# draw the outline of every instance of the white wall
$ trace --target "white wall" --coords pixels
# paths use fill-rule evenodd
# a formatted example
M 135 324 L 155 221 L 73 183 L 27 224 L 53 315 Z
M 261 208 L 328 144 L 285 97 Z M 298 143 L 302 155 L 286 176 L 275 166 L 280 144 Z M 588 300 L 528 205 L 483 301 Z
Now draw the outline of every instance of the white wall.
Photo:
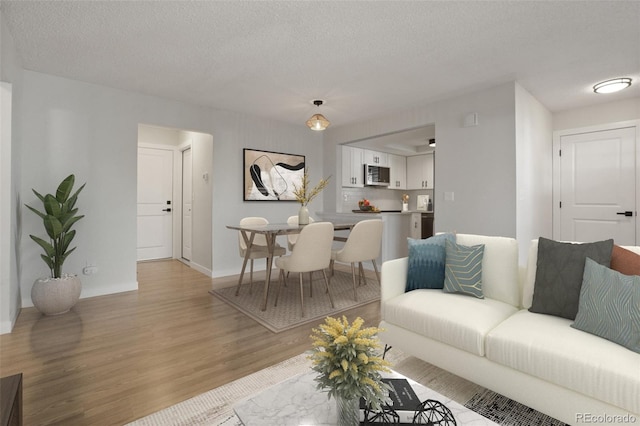
M 464 95 L 416 108 L 403 110 L 385 117 L 378 117 L 359 123 L 331 128 L 325 131 L 325 155 L 327 159 L 335 158 L 338 144 L 403 130 L 434 124 L 437 139 L 434 202 L 436 231 L 451 231 L 516 237 L 516 203 L 515 116 L 515 83 L 508 83 L 493 88 Z M 462 125 L 464 116 L 472 111 L 479 114 L 479 126 L 466 128 Z M 334 189 L 334 193 L 325 195 L 325 207 L 339 202 L 340 193 Z M 325 173 L 337 174 L 341 171 L 330 167 L 331 162 L 325 160 Z M 454 192 L 454 201 L 444 201 L 444 191 Z
M 516 237 L 516 177 L 515 142 L 515 87 L 513 82 L 437 103 L 436 130 L 437 143 L 435 181 L 435 227 L 437 231 L 449 231 L 510 237 Z M 477 112 L 479 125 L 473 127 L 463 127 L 464 116 L 473 112 Z M 444 201 L 444 192 L 453 192 L 454 201 Z
M 20 227 L 19 217 L 16 213 L 15 204 L 19 202 L 19 187 L 20 183 L 19 168 L 15 166 L 19 161 L 21 155 L 20 138 L 20 130 L 16 124 L 17 118 L 15 112 L 21 104 L 22 82 L 22 73 L 21 64 L 14 45 L 13 39 L 6 26 L 0 10 L 0 79 L 3 83 L 0 104 L 2 120 L 2 135 L 0 139 L 0 233 L 1 237 L 0 258 L 0 334 L 10 332 L 14 325 L 21 307 L 21 296 L 19 282 L 20 273 L 18 252 L 15 248 L 17 244 L 17 234 Z
M 634 97 L 621 100 L 597 104 L 587 107 L 553 113 L 553 131 L 571 129 L 638 119 L 640 119 L 640 97 Z M 598 97 L 607 95 L 593 93 L 593 96 Z
M 192 225 L 192 255 L 191 264 L 201 271 L 212 272 L 213 260 L 213 246 L 216 245 L 213 233 L 213 188 L 217 185 L 226 185 L 224 176 L 213 175 L 213 159 L 215 155 L 214 144 L 211 135 L 191 132 L 192 138 L 192 162 L 193 188 Z M 225 229 L 220 237 L 222 241 L 228 241 L 231 231 Z M 208 179 L 203 178 L 204 174 L 208 175 Z M 232 169 L 231 173 L 238 171 Z M 224 247 L 217 247 L 223 250 Z
M 552 120 L 551 113 L 529 93 L 516 83 L 516 154 L 517 176 L 517 229 L 516 233 L 519 244 L 520 265 L 525 265 L 531 240 L 541 237 L 552 238 Z
M 31 188 L 49 192 L 69 173 L 76 173 L 78 183 L 88 183 L 77 204 L 85 216 L 77 225 L 76 250 L 64 264 L 68 272 L 79 272 L 88 260 L 98 265 L 99 273 L 92 276 L 83 276 L 83 297 L 136 289 L 136 170 L 138 123 L 190 130 L 213 135 L 212 197 L 216 200 L 212 217 L 213 251 L 213 276 L 224 276 L 240 272 L 241 260 L 236 250 L 237 236 L 224 225 L 237 223 L 242 216 L 261 215 L 273 222 L 282 221 L 299 210 L 297 203 L 275 202 L 243 202 L 242 197 L 242 147 L 305 155 L 314 182 L 320 178 L 322 167 L 322 136 L 309 130 L 303 123 L 297 126 L 231 112 L 210 109 L 85 83 L 24 70 L 23 105 L 19 112 L 19 126 L 22 132 L 23 157 L 18 168 L 22 180 L 20 190 L 23 202 L 31 203 L 35 201 Z M 28 234 L 42 232 L 37 218 L 19 204 L 12 207 L 21 211 L 23 222 L 20 243 L 22 301 L 24 306 L 32 306 L 29 295 L 33 280 L 49 273 L 40 258 L 39 248 L 28 238 Z M 322 209 L 322 200 L 315 200 L 314 205 Z

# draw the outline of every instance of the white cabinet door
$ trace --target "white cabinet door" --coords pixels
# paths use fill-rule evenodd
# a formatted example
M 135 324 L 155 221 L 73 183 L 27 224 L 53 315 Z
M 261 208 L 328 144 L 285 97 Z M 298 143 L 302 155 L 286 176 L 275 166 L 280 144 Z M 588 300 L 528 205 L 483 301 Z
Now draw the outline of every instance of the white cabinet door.
M 433 154 L 424 154 L 420 155 L 407 157 L 407 189 L 413 190 L 428 189 L 434 189 L 434 158 Z
M 342 187 L 364 187 L 363 177 L 364 179 L 363 158 L 363 150 L 364 149 L 346 146 L 342 146 Z
M 364 150 L 364 160 L 365 164 L 375 165 L 380 166 L 389 167 L 389 154 L 370 150 Z
M 425 157 L 425 162 L 426 174 L 425 172 L 426 188 L 429 189 L 434 189 L 434 154 L 427 154 Z
M 406 157 L 392 154 L 388 154 L 390 171 L 390 182 L 389 189 L 407 189 L 407 168 Z

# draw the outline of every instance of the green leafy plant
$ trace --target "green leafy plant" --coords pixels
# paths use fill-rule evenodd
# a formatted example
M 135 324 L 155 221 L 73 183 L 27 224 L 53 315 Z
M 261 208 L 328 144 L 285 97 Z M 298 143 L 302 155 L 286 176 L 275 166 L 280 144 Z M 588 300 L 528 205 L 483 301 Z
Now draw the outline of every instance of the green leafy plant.
M 28 205 L 25 205 L 43 220 L 44 227 L 49 238 L 49 242 L 34 235 L 29 236 L 42 247 L 45 253 L 40 256 L 50 269 L 52 278 L 62 278 L 62 267 L 68 255 L 74 251 L 76 247 L 68 249 L 77 231 L 71 229 L 76 222 L 84 217 L 84 215 L 78 215 L 78 210 L 75 206 L 80 192 L 86 184 L 84 184 L 71 196 L 76 177 L 72 174 L 63 180 L 57 188 L 55 195 L 50 194 L 42 195 L 35 190 L 32 190 L 44 206 L 44 212 Z
M 313 348 L 311 356 L 313 370 L 320 374 L 315 378 L 318 389 L 328 390 L 329 396 L 351 399 L 363 397 L 375 409 L 379 410 L 381 405 L 391 402 L 388 395 L 390 387 L 382 381 L 381 372 L 390 372 L 390 363 L 378 355 L 380 344 L 376 334 L 381 330 L 376 327 L 361 328 L 364 322 L 362 318 L 358 317 L 350 325 L 345 315 L 341 319 L 327 317 L 324 324 L 320 325 L 318 329 L 313 329 L 311 337 Z

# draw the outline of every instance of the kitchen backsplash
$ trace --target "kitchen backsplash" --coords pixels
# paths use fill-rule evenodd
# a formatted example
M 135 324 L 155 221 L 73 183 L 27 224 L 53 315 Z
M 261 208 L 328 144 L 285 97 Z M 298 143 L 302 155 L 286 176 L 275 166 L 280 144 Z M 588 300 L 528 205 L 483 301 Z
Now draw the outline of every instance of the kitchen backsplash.
M 433 190 L 394 190 L 365 187 L 363 188 L 341 188 L 342 200 L 340 212 L 350 212 L 355 209 L 358 209 L 358 201 L 364 198 L 368 199 L 372 205 L 382 210 L 402 210 L 402 194 L 409 194 L 409 210 L 413 211 L 417 210 L 417 195 L 430 195 L 432 203 L 436 203 L 433 199 Z

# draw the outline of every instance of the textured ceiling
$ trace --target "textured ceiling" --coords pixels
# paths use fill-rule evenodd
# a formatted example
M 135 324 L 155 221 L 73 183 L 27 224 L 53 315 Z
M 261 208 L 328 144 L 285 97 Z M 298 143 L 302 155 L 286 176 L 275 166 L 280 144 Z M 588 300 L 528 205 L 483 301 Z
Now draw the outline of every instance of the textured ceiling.
M 516 80 L 552 112 L 633 96 L 640 96 L 640 2 L 554 1 L 374 1 L 331 2 L 283 1 L 2 1 L 0 6 L 24 68 L 31 70 L 182 101 L 276 119 L 302 125 L 315 110 L 312 99 L 325 99 L 321 110 L 336 126 L 377 116 L 505 82 Z M 591 86 L 602 79 L 630 75 L 636 84 L 622 92 L 608 96 L 593 94 Z

